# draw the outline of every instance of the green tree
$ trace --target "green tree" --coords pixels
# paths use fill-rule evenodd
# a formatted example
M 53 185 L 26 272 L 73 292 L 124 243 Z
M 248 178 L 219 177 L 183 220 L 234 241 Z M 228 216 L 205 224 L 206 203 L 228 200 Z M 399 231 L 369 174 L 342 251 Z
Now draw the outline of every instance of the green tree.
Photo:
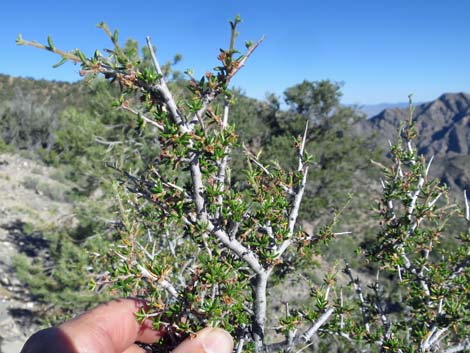
M 312 155 L 314 168 L 309 173 L 302 210 L 302 218 L 314 222 L 325 216 L 329 217 L 331 209 L 341 209 L 348 200 L 350 190 L 360 190 L 360 186 L 364 184 L 362 179 L 369 179 L 368 168 L 368 159 L 373 158 L 378 158 L 377 153 L 371 151 L 364 139 L 355 133 L 354 125 L 364 117 L 352 108 L 340 105 L 341 91 L 341 85 L 327 80 L 315 82 L 306 81 L 288 88 L 284 94 L 284 99 L 288 107 L 287 111 L 280 110 L 280 106 L 275 100 L 271 99 L 271 106 L 279 108 L 265 117 L 266 121 L 272 128 L 265 145 L 266 158 L 278 161 L 281 165 L 287 168 L 292 168 L 296 150 L 292 148 L 294 141 L 292 137 L 302 134 L 307 121 L 308 125 L 306 139 L 306 150 Z
M 341 84 L 332 82 L 328 80 L 314 81 L 307 81 L 305 80 L 301 83 L 293 86 L 287 89 L 284 93 L 286 102 L 292 111 L 305 117 L 309 120 L 312 125 L 318 123 L 320 124 L 326 120 L 340 104 L 340 99 L 342 95 L 341 90 Z

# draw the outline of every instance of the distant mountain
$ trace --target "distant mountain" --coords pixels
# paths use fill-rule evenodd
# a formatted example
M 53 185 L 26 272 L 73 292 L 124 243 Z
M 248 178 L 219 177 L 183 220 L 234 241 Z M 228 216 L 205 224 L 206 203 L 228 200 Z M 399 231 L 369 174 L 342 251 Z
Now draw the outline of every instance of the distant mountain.
M 436 100 L 415 106 L 413 117 L 416 122 L 419 135 L 417 142 L 419 153 L 424 155 L 428 158 L 435 156 L 434 169 L 434 175 L 442 178 L 449 186 L 470 190 L 470 94 L 464 93 L 447 93 L 442 95 Z M 375 133 L 380 144 L 385 147 L 389 141 L 395 141 L 400 122 L 408 119 L 408 108 L 393 108 L 384 110 L 379 114 L 362 122 L 360 127 L 363 133 Z
M 366 114 L 367 118 L 370 118 L 380 113 L 384 110 L 386 109 L 397 108 L 404 108 L 408 106 L 408 102 L 400 102 L 398 103 L 385 103 L 366 105 L 361 105 L 358 107 L 359 111 L 360 111 Z

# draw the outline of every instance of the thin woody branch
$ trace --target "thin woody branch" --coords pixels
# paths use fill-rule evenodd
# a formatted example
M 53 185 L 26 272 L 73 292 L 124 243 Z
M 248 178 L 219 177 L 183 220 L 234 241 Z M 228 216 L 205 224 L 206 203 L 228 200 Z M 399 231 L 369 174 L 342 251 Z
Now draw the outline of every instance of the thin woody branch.
M 154 274 L 146 268 L 134 260 L 129 264 L 132 266 L 136 266 L 140 272 L 140 276 L 156 282 L 159 286 L 167 291 L 171 295 L 176 298 L 178 297 L 178 293 L 173 285 L 165 278 L 159 277 Z M 118 252 L 114 250 L 114 254 L 120 258 L 123 262 L 129 262 L 129 259 Z
M 277 257 L 280 258 L 283 254 L 294 241 L 293 236 L 294 229 L 297 219 L 307 180 L 308 171 L 308 167 L 305 167 L 303 174 L 301 183 L 299 185 L 294 197 L 293 205 L 289 214 L 289 219 L 288 223 L 289 231 L 289 236 L 280 246 L 277 252 Z
M 309 123 L 308 120 L 307 120 L 302 139 L 301 145 L 298 151 L 298 166 L 297 171 L 300 172 L 304 167 L 304 165 L 303 156 L 306 144 L 307 139 L 307 135 Z
M 164 289 L 174 297 L 176 298 L 178 297 L 178 293 L 172 284 L 167 280 L 163 278 L 157 276 L 152 273 L 147 269 L 138 263 L 137 266 L 138 267 L 140 271 L 140 275 L 144 278 L 148 278 L 149 280 L 156 281 L 160 287 Z
M 218 169 L 217 183 L 219 187 L 219 189 L 223 191 L 225 187 L 228 163 L 230 151 L 230 147 L 226 146 L 224 150 L 224 156 L 219 164 Z M 221 129 L 220 133 L 222 134 L 227 127 L 228 123 L 230 107 L 227 97 L 225 97 L 223 118 L 222 123 Z M 218 208 L 215 217 L 219 218 L 223 202 L 223 194 L 219 194 L 217 200 Z
M 469 201 L 468 199 L 466 190 L 464 190 L 464 194 L 465 212 L 465 218 L 467 222 L 470 222 L 470 206 Z
M 129 103 L 123 102 L 125 103 L 120 106 L 120 108 L 133 114 L 139 117 L 147 123 L 155 127 L 159 130 L 162 131 L 164 130 L 164 126 L 161 124 L 149 118 L 142 113 L 132 108 L 127 104 Z
M 246 247 L 236 239 L 230 238 L 226 232 L 220 228 L 216 228 L 212 222 L 207 222 L 208 230 L 214 234 L 217 238 L 220 241 L 231 250 L 240 258 L 245 261 L 250 268 L 257 274 L 265 272 L 264 268 L 259 261 L 259 260 L 252 250 Z
M 230 80 L 230 79 L 234 77 L 238 71 L 239 71 L 244 67 L 246 63 L 249 58 L 258 47 L 264 40 L 266 36 L 262 36 L 258 41 L 251 46 L 249 48 L 243 58 L 239 61 L 237 65 L 228 76 L 228 80 L 227 84 Z
M 371 332 L 370 331 L 370 324 L 369 319 L 367 315 L 367 306 L 364 298 L 363 291 L 358 278 L 354 278 L 352 271 L 349 265 L 346 265 L 345 272 L 348 276 L 352 285 L 353 285 L 355 292 L 358 297 L 360 304 L 361 311 L 363 323 L 365 327 L 367 333 Z
M 180 128 L 181 132 L 186 133 L 190 131 L 190 130 L 186 125 L 174 98 L 169 89 L 158 61 L 154 51 L 154 49 L 149 36 L 147 36 L 146 39 L 147 44 L 152 60 L 152 62 L 156 71 L 160 77 L 159 79 L 160 83 L 155 87 L 163 96 L 165 100 L 165 104 L 167 105 L 170 112 L 175 122 Z
M 443 351 L 443 353 L 456 353 L 468 350 L 470 349 L 470 339 L 466 337 L 465 341 L 454 346 L 450 347 Z
M 301 344 L 301 343 L 305 344 L 311 341 L 313 336 L 322 328 L 331 317 L 334 313 L 335 309 L 331 307 L 323 312 L 316 321 L 311 324 L 304 332 L 298 335 L 290 342 L 288 342 L 292 339 L 287 339 L 280 342 L 272 343 L 267 346 L 267 351 L 271 352 L 284 351 L 288 351 L 297 345 Z
M 262 36 L 258 41 L 249 48 L 244 56 L 227 76 L 226 79 L 225 86 L 229 85 L 231 78 L 244 66 L 246 62 L 253 53 L 257 48 L 264 40 L 266 36 Z M 210 104 L 216 97 L 219 93 L 213 90 L 207 94 L 202 98 L 203 104 L 202 108 L 197 111 L 191 121 L 197 121 L 199 117 L 203 117 Z
M 313 335 L 327 322 L 334 312 L 334 308 L 329 308 L 319 317 L 317 321 L 312 324 L 310 328 L 305 331 L 305 333 L 300 336 L 303 341 L 306 342 L 310 341 Z
M 299 149 L 298 164 L 297 171 L 302 174 L 302 178 L 296 189 L 294 189 L 294 198 L 292 206 L 289 215 L 288 223 L 289 235 L 287 239 L 281 244 L 277 252 L 277 256 L 279 259 L 292 243 L 294 241 L 293 236 L 295 225 L 297 221 L 298 216 L 306 185 L 307 181 L 308 171 L 308 167 L 303 160 L 303 156 L 307 140 L 308 122 L 307 122 Z
M 23 40 L 20 35 L 16 42 L 18 45 L 22 45 L 29 46 L 44 50 L 50 51 L 62 57 L 75 63 L 79 63 L 83 61 L 82 60 L 79 56 L 72 53 L 61 50 L 54 47 L 48 46 L 46 46 L 35 41 L 29 41 Z

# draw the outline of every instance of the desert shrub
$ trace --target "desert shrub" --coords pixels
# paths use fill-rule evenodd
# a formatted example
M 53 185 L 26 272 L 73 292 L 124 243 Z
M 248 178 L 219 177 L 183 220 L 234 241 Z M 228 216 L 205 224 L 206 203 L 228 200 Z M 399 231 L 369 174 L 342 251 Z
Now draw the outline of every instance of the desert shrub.
M 54 226 L 40 227 L 29 224 L 22 224 L 17 241 L 20 245 L 20 254 L 14 258 L 14 267 L 18 277 L 26 287 L 32 300 L 40 304 L 36 313 L 37 320 L 44 325 L 55 325 L 87 309 L 108 298 L 107 294 L 91 290 L 90 283 L 94 277 L 92 270 L 99 271 L 100 267 L 93 264 L 93 258 L 90 254 L 106 251 L 111 237 L 106 235 L 106 225 L 103 218 L 106 214 L 106 209 L 101 205 L 82 202 L 75 207 L 74 214 L 74 219 L 60 227 Z
M 147 43 L 151 66 L 142 65 L 135 55 L 119 45 L 118 34 L 101 25 L 114 46 L 105 56 L 98 52 L 88 58 L 79 49 L 69 52 L 58 50 L 50 38 L 45 46 L 18 39 L 18 43 L 40 47 L 81 65 L 83 75 L 99 75 L 119 82 L 122 88 L 119 108 L 135 113 L 137 128 L 156 132 L 155 149 L 147 168 L 137 174 L 120 167 L 121 179 L 113 185 L 120 217 L 115 240 L 108 253 L 99 256 L 106 271 L 100 271 L 94 285 L 111 284 L 115 293 L 144 297 L 149 305 L 149 310 L 137 313 L 137 320 L 152 319 L 154 327 L 167 333 L 153 349 L 167 351 L 180 341 L 207 325 L 223 327 L 236 338 L 236 351 L 261 352 L 302 350 L 308 348 L 380 352 L 454 352 L 467 350 L 469 345 L 468 319 L 469 267 L 467 259 L 470 235 L 467 229 L 454 236 L 459 243 L 458 251 L 450 252 L 439 246 L 448 219 L 456 215 L 468 227 L 470 222 L 468 201 L 464 210 L 453 208 L 446 202 L 447 189 L 427 175 L 431 164 L 418 155 L 414 142 L 416 135 L 412 114 L 399 131 L 397 142 L 391 146 L 391 163 L 376 162 L 382 173 L 382 194 L 377 206 L 380 227 L 362 254 L 379 272 L 366 288 L 348 263 L 342 272 L 334 265 L 320 279 L 309 278 L 308 259 L 321 254 L 322 247 L 338 235 L 335 229 L 343 210 L 335 209 L 325 225 L 316 227 L 312 234 L 305 233 L 296 223 L 309 172 L 318 177 L 312 191 L 320 194 L 324 184 L 344 182 L 338 175 L 318 174 L 314 166 L 328 169 L 348 167 L 335 162 L 352 146 L 349 129 L 332 126 L 330 122 L 344 118 L 346 109 L 338 107 L 338 85 L 323 81 L 317 83 L 305 82 L 285 92 L 292 111 L 278 117 L 276 124 L 288 128 L 294 135 L 293 161 L 273 162 L 263 159 L 255 143 L 244 148 L 244 181 L 232 181 L 231 155 L 240 143 L 229 119 L 234 102 L 229 83 L 261 42 L 247 42 L 244 55 L 234 48 L 240 18 L 231 21 L 231 40 L 228 48 L 218 54 L 219 66 L 199 78 L 188 72 L 187 89 L 175 100 L 149 39 Z M 287 284 L 296 276 L 305 282 L 305 299 L 284 305 L 272 294 L 275 287 Z M 320 156 L 312 157 L 308 152 L 308 143 L 321 148 L 313 137 L 323 133 L 327 147 Z M 317 207 L 325 207 L 333 195 L 324 195 Z M 327 136 L 339 137 L 343 143 L 335 147 Z M 279 131 L 276 144 L 286 146 L 286 140 Z M 284 316 L 267 310 L 284 306 Z

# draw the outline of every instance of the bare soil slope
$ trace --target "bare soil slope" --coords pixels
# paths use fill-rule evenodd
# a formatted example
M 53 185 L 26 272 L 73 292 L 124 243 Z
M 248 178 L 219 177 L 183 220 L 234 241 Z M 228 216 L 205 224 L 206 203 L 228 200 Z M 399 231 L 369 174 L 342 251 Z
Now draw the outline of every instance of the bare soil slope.
M 67 202 L 67 193 L 71 186 L 57 181 L 52 178 L 60 176 L 57 171 L 16 155 L 0 154 L 0 353 L 15 353 L 19 352 L 25 340 L 37 327 L 34 313 L 41 308 L 34 302 L 15 275 L 13 265 L 13 258 L 21 252 L 31 256 L 40 256 L 41 239 L 30 237 L 24 233 L 23 229 L 29 225 L 36 227 L 56 225 L 72 219 L 72 205 Z

